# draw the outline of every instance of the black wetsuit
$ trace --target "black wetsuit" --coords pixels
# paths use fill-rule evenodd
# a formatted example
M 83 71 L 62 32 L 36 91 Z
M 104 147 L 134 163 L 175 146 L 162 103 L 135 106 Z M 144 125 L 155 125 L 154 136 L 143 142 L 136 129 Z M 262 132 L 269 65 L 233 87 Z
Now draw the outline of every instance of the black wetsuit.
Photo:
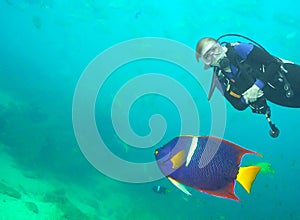
M 249 89 L 253 84 L 257 84 L 264 92 L 264 98 L 276 104 L 289 107 L 300 108 L 300 66 L 292 63 L 284 63 L 264 50 L 252 44 L 239 43 L 237 44 L 227 44 L 228 51 L 226 53 L 229 63 L 227 66 L 229 65 L 231 72 L 229 73 L 221 69 L 218 69 L 218 78 L 222 85 L 225 98 L 238 110 L 243 110 L 248 107 L 242 97 L 242 93 Z M 289 85 L 289 90 L 284 89 L 285 85 Z M 287 92 L 291 92 L 292 95 L 288 98 Z

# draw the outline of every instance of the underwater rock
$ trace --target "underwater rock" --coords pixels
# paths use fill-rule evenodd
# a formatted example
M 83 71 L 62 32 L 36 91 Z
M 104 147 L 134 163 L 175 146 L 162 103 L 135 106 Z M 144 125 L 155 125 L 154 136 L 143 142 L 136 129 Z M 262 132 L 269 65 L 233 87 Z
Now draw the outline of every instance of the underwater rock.
M 33 179 L 37 179 L 39 177 L 36 172 L 32 171 L 34 170 L 25 169 L 21 171 L 23 176 L 27 178 Z
M 16 190 L 13 188 L 6 185 L 2 183 L 0 183 L 0 193 L 7 195 L 14 198 L 19 199 L 21 198 L 21 193 Z
M 26 189 L 20 184 L 18 184 L 18 189 L 21 194 L 25 195 L 29 195 Z
M 156 215 L 156 213 L 145 213 L 145 210 L 144 210 L 140 208 L 135 208 L 130 211 L 129 212 L 126 216 L 125 219 L 139 219 L 148 220 L 159 219 L 159 216 Z M 141 219 L 141 213 L 142 213 L 143 217 Z M 117 218 L 115 219 L 120 219 L 121 217 L 121 216 Z
M 64 189 L 60 189 L 50 192 L 46 193 L 43 199 L 44 202 L 55 203 L 58 208 L 62 211 L 64 220 L 65 219 L 75 219 L 86 220 L 90 219 L 87 215 L 82 212 L 81 210 L 71 203 L 71 202 L 66 196 L 66 192 Z
M 86 199 L 85 202 L 87 205 L 95 209 L 95 210 L 99 210 L 99 207 L 100 209 L 99 203 L 96 199 L 90 198 L 91 199 Z
M 62 210 L 63 214 L 64 212 L 63 216 L 64 218 L 69 219 L 75 219 L 86 220 L 91 219 L 79 209 L 75 206 L 68 200 L 69 201 L 64 204 L 62 204 L 58 207 Z
M 39 210 L 37 205 L 33 202 L 25 202 L 25 204 L 28 210 L 33 212 L 37 214 L 39 213 Z
M 43 109 L 39 106 L 31 106 L 28 110 L 27 115 L 30 120 L 34 123 L 43 122 L 41 121 L 46 121 L 48 118 L 48 116 Z
M 7 123 L 7 110 L 6 110 L 4 105 L 0 104 L 0 130 L 4 130 L 5 126 Z
M 58 189 L 60 190 L 56 190 L 51 192 L 46 193 L 43 199 L 44 202 L 55 203 L 63 204 L 64 203 L 67 201 L 66 195 L 66 191 L 63 189 Z

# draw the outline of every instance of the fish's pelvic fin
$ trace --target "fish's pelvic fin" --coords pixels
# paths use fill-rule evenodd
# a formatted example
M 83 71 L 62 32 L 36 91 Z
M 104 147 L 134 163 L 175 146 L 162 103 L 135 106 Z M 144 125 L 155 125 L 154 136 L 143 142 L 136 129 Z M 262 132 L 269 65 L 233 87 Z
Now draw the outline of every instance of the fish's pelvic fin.
M 261 168 L 258 166 L 249 166 L 247 167 L 240 167 L 239 170 L 236 180 L 241 184 L 246 191 L 250 194 L 251 188 L 254 181 Z
M 167 178 L 172 182 L 170 183 L 172 183 L 183 192 L 188 195 L 191 196 L 191 194 L 185 187 L 185 186 L 174 179 L 170 177 Z

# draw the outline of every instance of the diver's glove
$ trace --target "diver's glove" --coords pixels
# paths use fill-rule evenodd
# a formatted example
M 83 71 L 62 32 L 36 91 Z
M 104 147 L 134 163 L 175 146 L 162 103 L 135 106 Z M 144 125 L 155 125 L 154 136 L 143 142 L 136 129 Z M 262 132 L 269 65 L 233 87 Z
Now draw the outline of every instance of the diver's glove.
M 242 94 L 243 96 L 243 98 L 247 104 L 254 102 L 259 98 L 263 96 L 264 94 L 262 90 L 255 84 L 247 90 Z

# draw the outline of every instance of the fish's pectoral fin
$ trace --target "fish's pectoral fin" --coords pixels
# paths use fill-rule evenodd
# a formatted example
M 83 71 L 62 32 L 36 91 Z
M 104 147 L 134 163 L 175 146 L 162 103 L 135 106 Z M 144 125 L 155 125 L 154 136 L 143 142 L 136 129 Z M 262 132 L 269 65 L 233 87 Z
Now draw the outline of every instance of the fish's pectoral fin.
M 170 183 L 172 183 L 183 192 L 188 195 L 191 196 L 191 193 L 187 190 L 185 186 L 174 179 L 170 177 L 167 178 L 172 182 Z
M 172 163 L 172 167 L 173 169 L 177 169 L 183 165 L 186 159 L 185 160 L 186 155 L 186 151 L 184 150 L 182 150 L 177 153 L 170 159 Z
M 240 167 L 239 170 L 236 180 L 240 183 L 247 192 L 250 193 L 252 185 L 255 179 L 261 168 L 258 166 L 249 166 L 247 167 Z

